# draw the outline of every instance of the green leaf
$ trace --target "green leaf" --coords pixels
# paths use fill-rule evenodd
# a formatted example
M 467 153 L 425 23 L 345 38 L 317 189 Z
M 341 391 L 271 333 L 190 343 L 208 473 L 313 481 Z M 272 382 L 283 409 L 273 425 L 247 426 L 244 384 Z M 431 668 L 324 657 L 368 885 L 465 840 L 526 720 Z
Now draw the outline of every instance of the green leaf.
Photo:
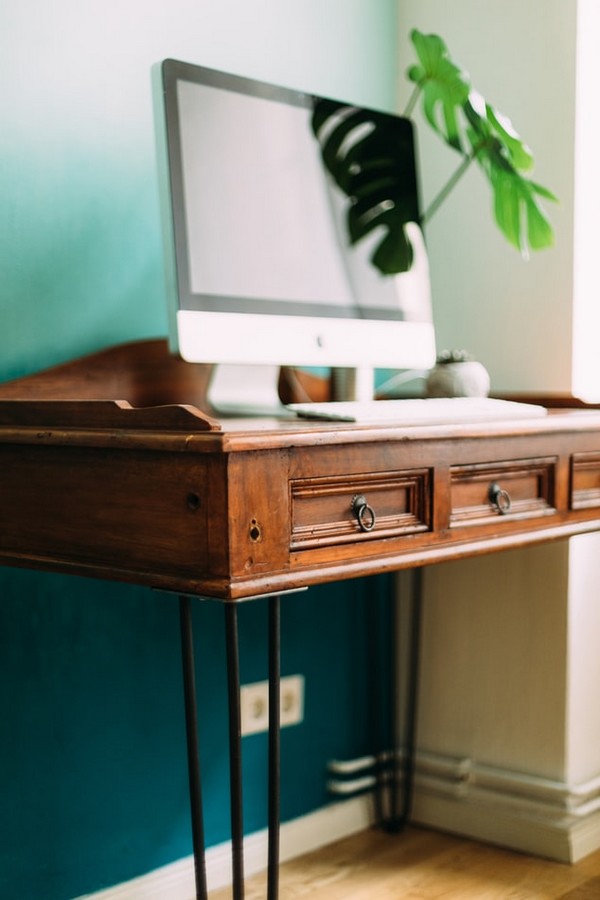
M 468 124 L 467 133 L 472 150 L 475 155 L 484 153 L 489 150 L 503 156 L 514 169 L 520 171 L 530 171 L 533 167 L 534 162 L 532 152 L 517 133 L 509 119 L 498 112 L 475 91 L 471 91 L 468 99 L 462 107 Z
M 408 120 L 373 111 L 365 111 L 340 103 L 318 100 L 315 105 L 312 121 L 312 128 L 320 144 L 323 162 L 336 183 L 350 200 L 347 210 L 347 227 L 350 243 L 355 244 L 378 228 L 382 228 L 382 234 L 375 247 L 372 257 L 373 264 L 385 275 L 410 270 L 413 257 L 412 247 L 403 227 L 409 221 L 418 222 L 419 217 L 414 188 L 416 176 L 413 157 L 412 126 Z
M 385 274 L 407 271 L 412 264 L 412 248 L 404 230 L 407 222 L 427 222 L 460 180 L 472 161 L 476 160 L 491 185 L 495 221 L 507 240 L 523 254 L 552 245 L 554 238 L 552 227 L 541 204 L 542 200 L 556 201 L 554 193 L 529 179 L 534 163 L 532 152 L 513 127 L 512 123 L 471 87 L 469 77 L 451 58 L 443 40 L 435 34 L 426 35 L 415 29 L 410 34 L 419 61 L 408 69 L 407 76 L 416 87 L 405 116 L 401 119 L 383 114 L 367 112 L 339 103 L 321 100 L 316 103 L 312 119 L 313 132 L 319 141 L 325 166 L 348 198 L 347 223 L 350 242 L 355 244 L 380 227 L 382 231 L 371 261 Z M 418 95 L 422 93 L 422 109 L 427 122 L 445 142 L 462 156 L 461 164 L 432 202 L 427 212 L 421 217 L 414 201 L 415 174 L 409 118 Z
M 447 48 L 442 39 L 434 34 L 426 35 L 415 29 L 411 33 L 411 39 L 419 59 L 419 64 L 410 67 L 407 74 L 410 80 L 421 88 L 423 96 L 423 111 L 428 122 L 446 141 L 449 145 L 460 151 L 462 150 L 458 120 L 458 114 L 469 94 L 470 88 L 468 76 L 450 59 Z
M 506 238 L 526 257 L 529 249 L 538 250 L 552 246 L 554 239 L 553 231 L 545 213 L 538 202 L 539 189 L 535 183 L 508 169 L 498 166 L 492 166 L 489 175 L 493 191 L 495 220 Z
M 516 169 L 523 171 L 529 170 L 533 168 L 534 160 L 531 151 L 521 139 L 514 129 L 511 122 L 506 118 L 500 114 L 490 105 L 486 104 L 486 109 L 487 117 L 492 127 L 492 129 L 504 145 L 506 151 Z
M 415 30 L 410 34 L 420 62 L 409 69 L 408 76 L 423 92 L 423 111 L 427 121 L 449 146 L 460 151 L 466 161 L 475 158 L 488 178 L 492 188 L 495 220 L 506 238 L 526 256 L 528 249 L 540 249 L 553 244 L 553 230 L 539 202 L 540 198 L 555 200 L 553 193 L 528 179 L 528 174 L 533 168 L 534 160 L 530 149 L 517 133 L 509 119 L 501 114 L 478 93 L 470 87 L 468 78 L 450 58 L 446 45 L 437 35 L 425 35 Z M 424 218 L 428 221 L 467 169 L 464 162 L 433 201 Z
M 493 191 L 493 206 L 496 223 L 510 243 L 526 257 L 529 249 L 542 249 L 552 245 L 554 238 L 552 227 L 539 202 L 540 197 L 550 200 L 557 200 L 552 193 L 534 182 L 524 174 L 533 167 L 533 156 L 508 120 L 473 92 L 463 109 L 469 125 L 467 136 L 475 158 L 489 180 Z

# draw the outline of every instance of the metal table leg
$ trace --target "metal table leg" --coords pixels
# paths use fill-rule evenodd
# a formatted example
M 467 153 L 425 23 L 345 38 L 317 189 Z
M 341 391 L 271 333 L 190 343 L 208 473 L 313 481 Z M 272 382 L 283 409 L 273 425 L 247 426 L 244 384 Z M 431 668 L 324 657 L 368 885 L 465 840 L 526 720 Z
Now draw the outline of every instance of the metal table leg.
M 389 635 L 390 665 L 379 668 L 382 631 L 376 617 L 376 603 L 371 618 L 371 652 L 374 653 L 372 674 L 374 679 L 372 689 L 376 701 L 381 687 L 381 678 L 385 676 L 389 692 L 389 706 L 386 710 L 377 702 L 372 701 L 372 732 L 379 735 L 379 742 L 375 755 L 375 796 L 377 820 L 380 826 L 391 832 L 401 831 L 409 820 L 412 802 L 415 759 L 421 612 L 422 569 L 411 570 L 410 590 L 407 597 L 409 617 L 407 639 L 403 643 L 406 656 L 401 661 L 398 646 L 400 623 L 400 605 L 405 599 L 397 595 L 392 599 L 389 616 L 386 621 L 386 630 Z M 400 688 L 400 661 L 404 662 L 402 674 L 406 685 L 402 699 Z M 399 748 L 404 743 L 403 759 L 399 759 Z M 390 726 L 388 734 L 382 727 L 384 723 Z M 385 752 L 391 745 L 391 755 Z
M 193 635 L 190 599 L 188 596 L 180 596 L 180 616 L 184 693 L 187 745 L 188 769 L 195 873 L 196 895 L 197 900 L 207 900 L 206 869 L 199 751 L 196 690 L 194 666 Z
M 239 652 L 237 603 L 225 603 L 225 621 L 228 687 L 229 732 L 230 796 L 232 849 L 233 900 L 244 900 L 243 810 Z M 190 596 L 180 596 L 180 613 L 189 780 L 196 887 L 196 900 L 208 900 L 207 888 L 198 735 L 197 704 L 195 681 L 191 605 Z M 268 900 L 277 900 L 279 887 L 280 779 L 280 596 L 269 597 L 269 759 L 268 782 Z
M 244 896 L 243 818 L 242 782 L 241 725 L 239 652 L 238 635 L 237 604 L 232 602 L 225 604 L 226 640 L 229 714 L 230 797 L 232 848 L 233 900 L 243 900 Z
M 269 765 L 268 788 L 269 793 L 268 814 L 268 877 L 267 900 L 277 900 L 279 883 L 279 845 L 280 823 L 280 596 L 269 597 Z
M 417 568 L 412 571 L 411 593 L 409 598 L 410 608 L 410 616 L 408 649 L 406 703 L 404 726 L 405 755 L 401 770 L 402 792 L 400 805 L 398 805 L 399 785 L 398 771 L 399 767 L 396 759 L 392 763 L 391 809 L 389 821 L 384 826 L 390 831 L 400 831 L 405 827 L 410 817 L 412 804 L 416 746 L 416 728 L 421 620 L 422 578 L 423 569 Z M 392 693 L 392 713 L 393 733 L 398 734 L 398 719 L 399 701 L 397 685 L 399 680 L 398 663 L 394 661 L 394 689 Z M 392 631 L 394 644 L 396 649 L 398 632 L 397 617 Z M 394 606 L 397 615 L 397 600 Z

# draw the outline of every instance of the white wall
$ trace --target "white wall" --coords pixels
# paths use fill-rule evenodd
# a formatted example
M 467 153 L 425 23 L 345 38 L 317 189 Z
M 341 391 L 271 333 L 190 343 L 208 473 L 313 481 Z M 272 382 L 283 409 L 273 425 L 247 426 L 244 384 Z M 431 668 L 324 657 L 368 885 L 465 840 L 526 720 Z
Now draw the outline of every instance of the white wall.
M 574 257 L 575 264 L 574 281 L 574 332 L 573 393 L 595 403 L 600 399 L 600 355 L 597 349 L 598 335 L 600 328 L 600 268 L 598 264 L 597 231 L 597 218 L 600 201 L 600 170 L 598 166 L 598 148 L 600 144 L 600 124 L 594 112 L 597 105 L 598 82 L 600 75 L 600 63 L 598 57 L 598 42 L 600 35 L 600 6 L 596 0 L 578 0 L 577 49 L 576 140 Z
M 414 56 L 406 38 L 412 27 L 442 35 L 453 58 L 469 71 L 474 86 L 503 113 L 532 148 L 537 163 L 534 177 L 560 197 L 560 205 L 547 207 L 556 230 L 556 246 L 523 262 L 493 225 L 488 188 L 478 171 L 471 171 L 427 229 L 439 347 L 466 347 L 490 369 L 493 390 L 569 391 L 583 383 L 583 371 L 599 391 L 596 329 L 580 319 L 573 360 L 575 290 L 578 286 L 578 309 L 598 316 L 595 231 L 584 245 L 575 229 L 575 211 L 585 207 L 596 215 L 589 182 L 576 167 L 576 116 L 578 11 L 582 17 L 588 59 L 595 61 L 600 19 L 594 0 L 566 3 L 562 0 L 506 0 L 502 3 L 478 0 L 401 0 L 399 20 L 403 64 Z M 559 812 L 567 794 L 576 802 L 578 786 L 593 787 L 591 798 L 598 805 L 596 778 L 600 773 L 600 716 L 597 692 L 600 685 L 598 534 L 566 542 L 434 567 L 427 572 L 419 740 L 420 750 L 463 758 L 504 771 L 514 787 L 521 778 L 535 794 L 541 778 L 549 793 L 538 819 L 555 816 L 541 841 L 554 854 L 548 834 L 577 827 Z M 422 178 L 426 202 L 443 183 L 455 160 L 421 118 Z M 597 87 L 597 77 L 588 85 L 588 106 L 579 106 L 579 135 L 586 137 L 586 163 L 597 169 L 598 143 L 589 95 Z M 600 832 L 594 818 L 594 842 L 564 849 L 564 859 L 599 845 Z M 524 833 L 513 839 L 525 849 L 532 849 Z M 513 820 L 506 828 L 505 840 L 518 831 Z M 410 89 L 403 78 L 399 92 L 406 98 Z M 454 806 L 446 821 L 459 823 Z
M 527 4 L 512 0 L 499 4 L 469 0 L 450 5 L 438 0 L 402 0 L 399 25 L 408 60 L 414 55 L 406 40 L 412 27 L 442 35 L 453 58 L 469 71 L 474 86 L 510 119 L 535 152 L 537 178 L 561 196 L 561 207 L 550 210 L 557 234 L 556 246 L 524 262 L 492 222 L 489 188 L 478 170 L 471 170 L 427 229 L 439 347 L 467 347 L 490 369 L 493 389 L 567 390 L 570 384 L 571 358 L 573 187 L 574 67 L 575 14 L 573 5 L 557 0 L 540 0 Z M 562 545 L 437 567 L 428 573 L 427 611 L 432 629 L 425 628 L 425 682 L 421 734 L 426 747 L 439 749 L 440 743 L 494 762 L 561 777 L 564 773 L 567 545 Z M 419 119 L 422 152 L 421 167 L 425 204 L 456 165 L 454 156 Z M 438 653 L 451 634 L 456 651 L 447 657 L 442 674 Z M 546 674 L 544 697 L 538 699 L 535 687 L 539 670 Z M 544 641 L 539 643 L 536 623 L 543 615 Z M 517 742 L 520 724 L 534 732 Z M 436 730 L 436 715 L 443 715 L 444 729 Z M 491 642 L 504 633 L 501 648 Z M 555 667 L 547 666 L 547 658 L 558 660 Z M 506 677 L 497 675 L 499 665 Z
M 568 546 L 561 543 L 435 566 L 427 571 L 423 627 L 419 743 L 423 749 L 517 772 L 531 772 L 546 778 L 563 779 L 565 771 L 566 683 L 566 603 Z
M 600 774 L 600 704 L 598 700 L 600 684 L 600 582 L 598 570 L 599 548 L 600 541 L 598 534 L 590 534 L 572 541 L 570 550 L 568 644 L 569 663 L 568 674 L 568 713 L 566 739 L 566 770 L 567 780 L 577 783 Z
M 401 0 L 399 7 L 401 62 L 415 58 L 407 37 L 412 27 L 442 36 L 453 58 L 469 72 L 474 86 L 499 110 L 510 117 L 517 131 L 531 147 L 537 164 L 533 176 L 560 197 L 560 205 L 546 205 L 556 231 L 556 247 L 536 254 L 526 263 L 501 235 L 492 220 L 491 195 L 482 175 L 473 167 L 426 229 L 431 257 L 435 317 L 439 348 L 467 347 L 489 368 L 493 390 L 568 390 L 571 383 L 571 343 L 574 123 L 574 96 L 575 4 L 557 0 L 508 1 L 470 0 L 448 3 L 439 0 Z M 419 115 L 424 203 L 432 197 L 456 166 L 456 155 L 446 148 Z M 400 95 L 407 97 L 411 87 L 403 76 Z

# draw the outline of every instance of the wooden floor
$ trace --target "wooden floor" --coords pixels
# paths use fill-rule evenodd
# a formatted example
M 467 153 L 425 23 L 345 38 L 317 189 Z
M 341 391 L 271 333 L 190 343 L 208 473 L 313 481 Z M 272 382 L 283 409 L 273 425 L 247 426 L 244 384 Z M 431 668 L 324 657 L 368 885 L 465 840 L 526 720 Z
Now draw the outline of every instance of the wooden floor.
M 600 900 L 600 850 L 571 866 L 539 859 L 423 829 L 411 828 L 401 835 L 388 835 L 377 830 L 367 831 L 282 865 L 280 876 L 280 900 L 292 900 L 310 896 L 311 900 L 481 900 L 592 900 Z M 266 878 L 262 874 L 247 881 L 245 900 L 264 900 L 266 896 Z M 211 893 L 211 900 L 229 900 L 231 893 L 227 890 Z

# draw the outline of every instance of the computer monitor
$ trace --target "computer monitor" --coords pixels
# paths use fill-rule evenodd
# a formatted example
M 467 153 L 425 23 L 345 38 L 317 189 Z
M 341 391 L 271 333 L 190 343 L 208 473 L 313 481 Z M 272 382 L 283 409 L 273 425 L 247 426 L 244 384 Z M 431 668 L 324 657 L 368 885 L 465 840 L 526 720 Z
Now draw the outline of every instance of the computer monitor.
M 385 113 L 372 113 L 400 130 L 412 218 L 404 230 L 413 258 L 407 271 L 384 275 L 370 260 L 383 236 L 379 227 L 352 244 L 346 220 L 350 201 L 328 172 L 313 118 L 316 108 L 358 112 L 357 108 L 294 90 L 174 60 L 166 60 L 153 67 L 153 85 L 171 348 L 189 363 L 217 363 L 221 379 L 216 404 L 277 404 L 275 375 L 279 366 L 332 368 L 362 373 L 360 393 L 372 395 L 375 368 L 427 369 L 436 358 L 427 256 L 420 223 L 413 127 L 408 120 Z M 363 134 L 368 134 L 370 114 L 361 115 Z

